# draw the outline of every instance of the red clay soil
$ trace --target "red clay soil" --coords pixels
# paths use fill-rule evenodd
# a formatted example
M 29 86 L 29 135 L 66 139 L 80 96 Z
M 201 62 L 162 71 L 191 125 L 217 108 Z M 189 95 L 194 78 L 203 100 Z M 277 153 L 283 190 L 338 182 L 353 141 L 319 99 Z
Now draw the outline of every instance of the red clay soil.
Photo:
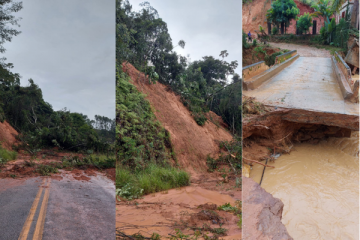
M 18 142 L 15 137 L 16 136 L 18 135 L 18 132 L 6 121 L 2 122 L 0 122 L 0 142 L 2 147 L 8 150 L 12 150 L 12 146 L 18 144 Z
M 208 154 L 216 159 L 220 151 L 217 141 L 232 141 L 232 136 L 228 131 L 221 127 L 216 126 L 213 122 L 207 121 L 203 127 L 197 124 L 189 111 L 183 104 L 178 96 L 161 83 L 149 84 L 149 80 L 129 63 L 123 63 L 123 69 L 131 78 L 133 83 L 139 91 L 145 94 L 147 99 L 155 110 L 154 113 L 157 119 L 161 122 L 165 129 L 169 131 L 171 136 L 171 140 L 180 166 L 192 172 L 193 168 L 206 170 L 206 159 Z M 216 114 L 211 113 L 212 117 Z
M 266 14 L 267 10 L 271 8 L 271 1 L 267 0 L 253 0 L 252 2 L 242 5 L 242 18 L 243 30 L 247 33 L 250 31 L 255 34 L 255 30 L 259 30 L 259 24 L 263 27 L 266 33 L 268 33 L 267 26 Z M 300 11 L 299 17 L 305 13 L 311 13 L 315 11 L 311 7 L 300 2 L 295 0 L 295 4 L 296 4 Z M 289 26 L 286 31 L 287 34 L 296 34 L 296 20 L 292 20 Z M 319 34 L 321 27 L 324 23 L 322 18 L 312 18 L 317 21 L 317 33 Z M 312 33 L 312 27 L 310 27 L 310 33 Z
M 151 236 L 152 232 L 157 232 L 163 237 L 172 237 L 168 234 L 176 235 L 175 229 L 180 229 L 183 233 L 194 234 L 190 227 L 201 227 L 206 223 L 212 228 L 219 228 L 221 222 L 223 228 L 227 229 L 227 234 L 220 239 L 241 239 L 241 230 L 237 225 L 238 217 L 233 214 L 211 209 L 223 220 L 211 219 L 207 213 L 204 217 L 204 211 L 210 212 L 203 205 L 207 203 L 220 205 L 230 202 L 233 206 L 236 200 L 241 200 L 241 188 L 236 186 L 236 176 L 227 165 L 218 166 L 223 172 L 216 171 L 212 173 L 207 172 L 206 159 L 208 154 L 216 159 L 221 152 L 218 145 L 218 141 L 232 141 L 232 136 L 226 129 L 227 125 L 214 112 L 208 112 L 207 117 L 211 120 L 206 122 L 204 126 L 200 126 L 196 123 L 188 109 L 184 106 L 179 97 L 161 83 L 150 84 L 148 79 L 130 64 L 123 64 L 123 69 L 131 78 L 133 83 L 140 92 L 144 93 L 153 108 L 156 117 L 170 134 L 172 144 L 180 166 L 191 173 L 191 186 L 180 189 L 174 189 L 161 193 L 144 196 L 144 199 L 132 201 L 122 201 L 117 203 L 116 220 L 116 228 L 124 233 L 130 235 L 138 232 L 147 237 Z M 227 176 L 223 178 L 224 171 Z
M 0 166 L 0 178 L 12 178 L 21 179 L 40 176 L 42 175 L 35 170 L 38 164 L 53 166 L 54 163 L 60 163 L 62 158 L 65 156 L 77 156 L 82 157 L 82 154 L 77 154 L 66 152 L 59 152 L 51 150 L 44 150 L 38 153 L 39 158 L 33 161 L 36 166 L 28 166 L 25 162 L 30 162 L 31 156 L 27 154 L 21 153 L 18 155 L 16 160 L 7 162 L 4 166 Z M 68 174 L 72 175 L 74 179 L 81 181 L 89 181 L 91 176 L 96 176 L 99 174 L 104 174 L 108 178 L 115 182 L 115 177 L 116 173 L 115 168 L 111 168 L 103 170 L 99 170 L 98 168 L 91 166 L 84 169 L 70 169 L 61 169 L 62 173 Z M 62 180 L 61 174 L 55 173 L 51 173 L 50 176 L 53 179 Z M 46 159 L 42 159 L 41 155 L 47 155 Z
M 221 194 L 217 192 L 194 186 L 178 189 L 174 189 L 167 191 L 145 196 L 144 199 L 130 202 L 118 202 L 116 208 L 116 224 L 117 230 L 124 232 L 128 235 L 139 233 L 146 237 L 150 237 L 154 231 L 164 237 L 176 236 L 176 229 L 180 229 L 183 234 L 194 235 L 194 228 L 201 228 L 207 225 L 212 228 L 227 228 L 227 234 L 219 239 L 241 239 L 241 230 L 237 225 L 239 218 L 234 214 L 218 210 L 217 207 L 226 203 L 230 203 L 233 207 L 236 203 L 230 196 Z M 210 233 L 209 236 L 214 235 Z

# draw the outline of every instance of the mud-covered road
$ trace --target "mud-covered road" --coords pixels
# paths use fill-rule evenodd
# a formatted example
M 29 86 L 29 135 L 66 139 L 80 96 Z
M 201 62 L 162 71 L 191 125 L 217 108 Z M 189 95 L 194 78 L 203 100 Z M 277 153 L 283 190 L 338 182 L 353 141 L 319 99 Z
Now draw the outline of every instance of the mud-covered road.
M 55 239 L 115 239 L 115 188 L 113 182 L 103 175 L 91 176 L 89 181 L 79 181 L 75 179 L 70 175 L 63 173 L 59 176 L 53 177 L 38 177 L 18 179 L 5 178 L 0 180 L 0 230 L 1 228 L 0 240 L 11 240 L 42 239 L 46 240 Z

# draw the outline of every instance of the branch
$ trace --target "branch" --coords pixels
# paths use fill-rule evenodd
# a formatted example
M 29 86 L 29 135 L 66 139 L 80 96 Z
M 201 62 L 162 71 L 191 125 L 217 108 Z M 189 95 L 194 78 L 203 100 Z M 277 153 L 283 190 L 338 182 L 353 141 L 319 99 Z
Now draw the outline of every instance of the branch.
M 274 168 L 276 167 L 273 166 L 264 164 L 255 160 L 248 159 L 244 157 L 242 157 L 248 161 L 254 162 L 263 166 Z

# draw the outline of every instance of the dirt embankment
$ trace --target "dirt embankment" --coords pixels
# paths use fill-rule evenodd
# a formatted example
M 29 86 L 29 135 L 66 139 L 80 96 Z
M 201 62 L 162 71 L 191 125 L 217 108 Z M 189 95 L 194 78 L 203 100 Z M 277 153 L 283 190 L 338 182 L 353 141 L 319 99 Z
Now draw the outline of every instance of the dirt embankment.
M 18 144 L 18 140 L 17 142 L 16 137 L 18 134 L 18 132 L 6 121 L 2 122 L 0 122 L 0 142 L 2 147 L 8 150 L 12 150 L 12 146 Z
M 266 13 L 268 9 L 270 9 L 271 5 L 271 1 L 269 0 L 253 0 L 252 2 L 248 3 L 242 5 L 242 27 L 243 29 L 247 34 L 250 30 L 253 35 L 255 30 L 259 30 L 259 25 L 260 25 L 265 29 L 267 34 Z
M 219 235 L 223 239 L 241 239 L 241 230 L 238 226 L 239 219 L 236 214 L 216 209 L 221 205 L 228 203 L 234 206 L 235 202 L 241 200 L 241 192 L 237 182 L 235 176 L 230 177 L 232 170 L 227 166 L 221 166 L 222 172 L 216 171 L 212 173 L 207 172 L 206 160 L 208 155 L 217 158 L 220 153 L 219 141 L 232 141 L 232 136 L 226 129 L 226 125 L 219 116 L 212 112 L 208 113 L 207 117 L 213 121 L 207 121 L 204 126 L 200 126 L 196 123 L 188 109 L 184 106 L 179 97 L 163 84 L 150 84 L 147 78 L 130 64 L 124 64 L 123 69 L 131 78 L 133 83 L 140 92 L 144 93 L 153 108 L 154 115 L 170 133 L 172 145 L 177 157 L 179 165 L 191 174 L 191 186 L 162 192 L 145 196 L 144 199 L 132 201 L 122 201 L 117 203 L 116 224 L 119 239 L 129 239 L 124 235 L 140 234 L 148 238 L 155 232 L 164 237 L 170 238 L 175 236 L 179 237 L 178 229 L 184 234 L 194 235 L 198 229 L 203 233 L 207 232 L 211 236 Z M 226 172 L 229 178 L 224 179 L 220 176 Z
M 228 131 L 221 127 L 216 126 L 213 122 L 207 121 L 204 126 L 199 126 L 195 121 L 188 109 L 184 106 L 179 97 L 166 86 L 160 83 L 153 84 L 149 84 L 149 80 L 141 73 L 130 64 L 124 64 L 123 69 L 131 78 L 134 84 L 140 92 L 146 94 L 146 98 L 154 109 L 154 113 L 157 119 L 161 122 L 165 129 L 169 131 L 171 136 L 171 141 L 179 163 L 183 167 L 192 172 L 194 168 L 206 170 L 206 158 L 209 153 L 211 157 L 217 158 L 219 151 L 218 141 L 232 141 L 232 136 Z M 214 117 L 217 114 L 211 113 Z M 224 123 L 219 124 L 224 126 Z

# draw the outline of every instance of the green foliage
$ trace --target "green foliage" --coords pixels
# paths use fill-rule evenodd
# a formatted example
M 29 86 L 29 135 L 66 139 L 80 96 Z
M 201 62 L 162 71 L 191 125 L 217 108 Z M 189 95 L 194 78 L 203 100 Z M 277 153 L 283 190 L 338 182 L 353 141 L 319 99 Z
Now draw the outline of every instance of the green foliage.
M 5 149 L 1 147 L 1 144 L 0 147 L 0 166 L 5 164 L 7 162 L 13 160 L 15 160 L 17 156 L 17 152 L 13 151 L 10 151 Z
M 23 6 L 22 7 L 22 2 L 13 2 L 13 0 L 4 0 L 0 1 L 0 11 L 1 15 L 0 22 L 0 53 L 4 53 L 6 50 L 4 47 L 5 42 L 11 42 L 13 36 L 16 36 L 21 33 L 21 32 L 13 28 L 9 27 L 9 25 L 15 26 L 19 26 L 18 22 L 22 19 L 21 18 L 17 18 L 13 15 L 12 14 L 17 12 L 21 10 Z M 11 63 L 10 65 L 5 63 L 6 58 L 0 58 L 0 67 L 7 69 L 13 65 Z M 0 72 L 0 77 L 1 75 L 1 70 Z
M 326 19 L 327 19 L 331 17 L 334 12 L 332 9 L 332 7 L 330 5 L 330 0 L 319 0 L 311 6 L 314 10 L 314 11 L 311 15 L 315 17 L 323 17 L 325 23 Z
M 217 209 L 220 210 L 233 213 L 237 215 L 240 214 L 241 214 L 242 210 L 241 209 L 241 202 L 239 201 L 237 201 L 235 205 L 236 206 L 231 206 L 231 204 L 229 203 L 225 203 L 225 204 L 218 207 Z
M 129 200 L 138 198 L 144 195 L 157 192 L 179 187 L 186 186 L 190 184 L 190 177 L 188 173 L 182 170 L 176 168 L 168 167 L 162 167 L 154 164 L 150 164 L 147 168 L 137 171 L 131 171 L 127 166 L 118 165 L 116 172 L 116 180 L 117 196 Z
M 347 50 L 347 42 L 349 38 L 351 32 L 350 21 L 350 16 L 348 6 L 347 8 L 345 18 L 340 19 L 339 23 L 336 26 L 335 18 L 333 18 L 330 22 L 328 17 L 326 16 L 324 25 L 320 30 L 321 40 L 322 44 L 331 45 L 342 48 L 342 49 L 345 53 Z
M 29 78 L 29 85 L 25 87 L 20 86 L 20 82 L 18 78 L 14 76 L 8 71 L 9 79 L 0 79 L 0 106 L 4 115 L 9 123 L 20 133 L 19 137 L 23 143 L 22 148 L 33 154 L 36 149 L 55 146 L 60 148 L 79 151 L 79 150 L 90 149 L 101 151 L 107 150 L 110 144 L 100 140 L 96 132 L 91 125 L 91 121 L 84 115 L 80 113 L 72 113 L 65 109 L 57 111 L 53 110 L 51 105 L 44 101 L 41 90 L 33 80 Z M 2 69 L 3 74 L 7 69 Z
M 122 66 L 120 65 L 117 70 L 117 89 L 116 93 L 117 123 L 116 130 L 117 146 L 116 144 L 117 157 L 120 164 L 127 166 L 133 169 L 145 169 L 149 163 L 155 163 L 163 166 L 168 164 L 168 160 L 172 158 L 169 154 L 171 151 L 170 135 L 161 125 L 156 119 L 155 115 L 153 114 L 149 103 L 139 91 L 129 81 L 129 76 L 122 71 Z
M 271 30 L 271 34 L 274 35 L 278 34 L 279 30 L 275 25 Z
M 255 48 L 254 49 L 255 55 L 258 57 L 259 54 L 261 53 L 265 55 L 267 54 L 267 53 L 264 48 L 265 47 L 259 46 Z
M 297 22 L 297 26 L 300 32 L 302 33 L 306 33 L 312 25 L 312 18 L 310 14 L 308 13 L 304 13 L 304 15 L 300 16 Z
M 130 2 L 121 0 L 117 2 L 117 51 L 116 55 L 118 64 L 128 62 L 135 66 L 138 70 L 143 72 L 149 76 L 151 82 L 158 81 L 169 86 L 175 92 L 180 95 L 184 104 L 192 113 L 195 120 L 200 126 L 204 125 L 207 119 L 204 114 L 212 109 L 209 106 L 211 98 L 219 91 L 221 91 L 227 84 L 227 80 L 230 75 L 234 75 L 234 71 L 238 65 L 237 61 L 228 62 L 223 59 L 228 55 L 226 50 L 221 51 L 220 56 L 222 59 L 217 59 L 212 56 L 205 56 L 200 60 L 189 63 L 186 58 L 179 55 L 175 52 L 171 40 L 166 24 L 159 16 L 157 11 L 147 1 L 141 5 L 144 8 L 138 12 L 133 12 Z M 178 46 L 185 48 L 185 41 L 180 40 Z M 154 67 L 148 67 L 150 60 Z
M 222 141 L 219 143 L 219 147 L 224 150 L 231 154 L 231 155 L 228 155 L 219 157 L 218 161 L 221 161 L 226 163 L 230 162 L 237 172 L 239 173 L 242 168 L 242 142 L 240 137 L 236 137 L 231 141 Z M 232 155 L 236 157 L 235 158 L 231 156 Z
M 40 175 L 45 176 L 50 176 L 52 172 L 53 173 L 57 173 L 58 172 L 57 168 L 49 165 L 45 165 L 39 164 L 41 165 L 38 165 L 35 171 L 39 173 Z
M 252 45 L 254 47 L 258 46 L 257 45 L 257 41 L 258 40 L 254 39 Z
M 103 155 L 97 155 L 94 154 L 83 157 L 73 156 L 64 157 L 61 159 L 62 163 L 62 166 L 58 166 L 58 168 L 65 168 L 72 167 L 81 168 L 85 169 L 89 167 L 95 167 L 99 169 L 114 168 L 115 166 L 115 157 L 110 156 L 110 157 Z
M 247 49 L 251 46 L 250 45 L 247 41 L 248 36 L 247 35 L 244 31 L 243 29 L 242 32 L 242 45 L 243 49 Z
M 285 24 L 285 27 L 292 19 L 296 19 L 298 14 L 300 13 L 300 11 L 293 0 L 278 0 L 272 2 L 271 7 L 267 12 L 266 15 L 267 20 L 271 22 L 274 26 L 278 26 L 280 24 Z
M 280 51 L 280 52 L 273 53 L 272 55 L 266 55 L 264 59 L 266 65 L 270 66 L 269 67 L 275 64 L 276 57 L 284 53 Z
M 235 74 L 232 79 L 232 83 L 227 86 L 222 90 L 212 96 L 212 98 L 208 101 L 208 105 L 211 111 L 215 112 L 217 115 L 221 116 L 223 121 L 229 126 L 229 130 L 234 134 L 241 135 L 241 110 L 242 88 L 242 83 L 239 75 Z

